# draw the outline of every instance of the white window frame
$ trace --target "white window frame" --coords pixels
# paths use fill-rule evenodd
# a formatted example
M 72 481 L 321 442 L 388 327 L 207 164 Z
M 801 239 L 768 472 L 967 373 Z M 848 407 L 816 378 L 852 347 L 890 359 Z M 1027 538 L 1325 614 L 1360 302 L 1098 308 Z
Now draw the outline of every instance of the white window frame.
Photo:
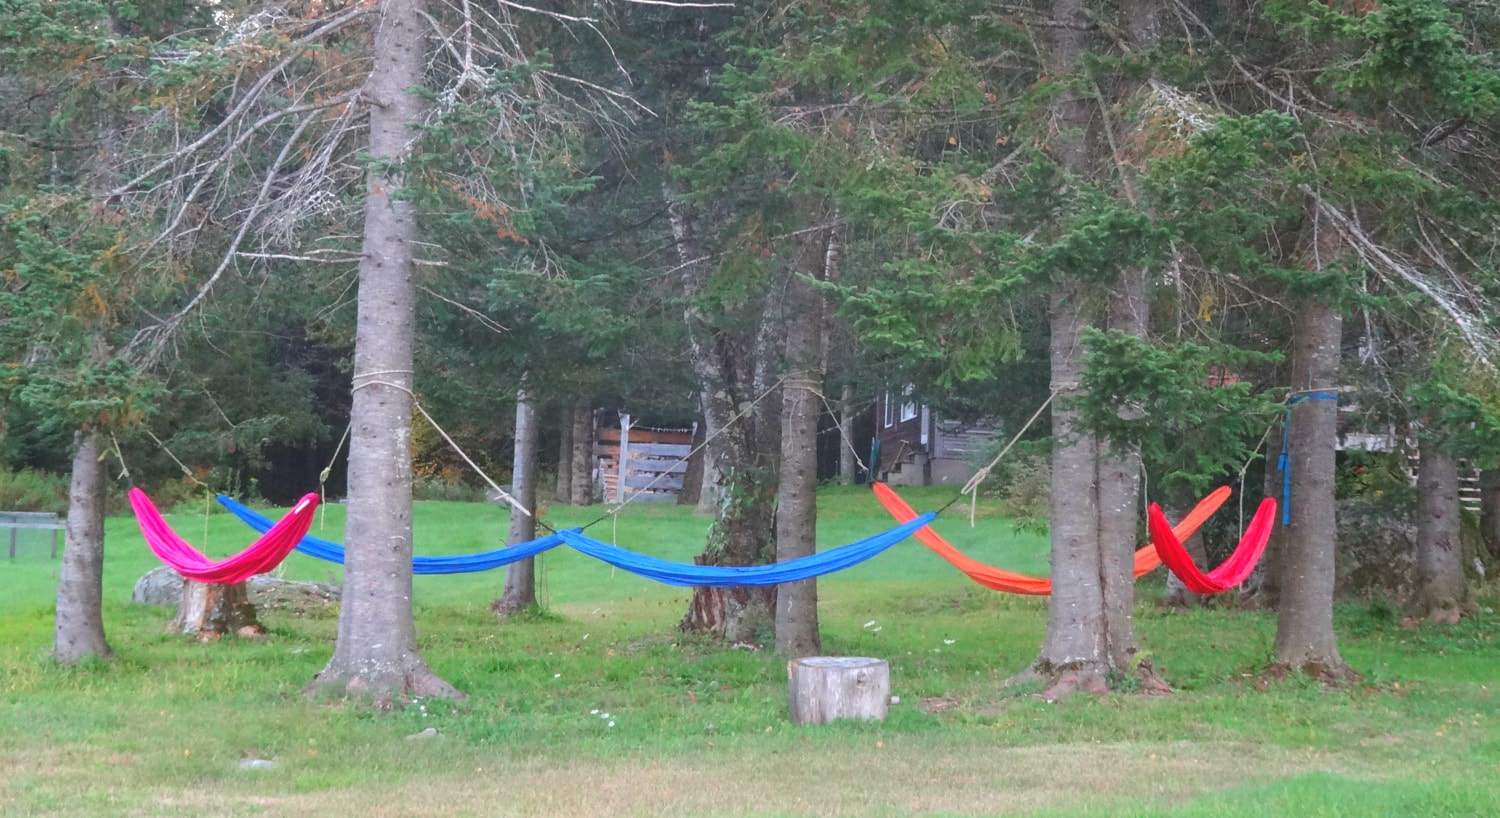
M 883 428 L 889 428 L 894 425 L 894 412 L 891 392 L 887 391 L 884 395 L 882 403 L 883 409 Z
M 917 418 L 918 414 L 918 404 L 913 400 L 906 400 L 901 404 L 900 411 L 900 422 L 906 422 Z M 909 384 L 904 387 L 902 394 L 904 398 L 912 396 L 914 392 L 914 387 Z

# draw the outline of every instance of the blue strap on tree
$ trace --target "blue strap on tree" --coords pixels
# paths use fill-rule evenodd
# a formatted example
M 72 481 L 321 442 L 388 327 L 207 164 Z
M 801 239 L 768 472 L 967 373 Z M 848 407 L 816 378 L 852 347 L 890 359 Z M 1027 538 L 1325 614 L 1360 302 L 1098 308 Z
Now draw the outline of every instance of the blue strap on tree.
M 1338 391 L 1325 389 L 1304 391 L 1292 395 L 1286 403 L 1282 432 L 1281 450 L 1278 459 L 1277 467 L 1281 474 L 1282 482 L 1282 521 L 1284 526 L 1289 526 L 1291 522 L 1291 471 L 1289 455 L 1289 445 L 1292 409 L 1296 404 L 1308 400 L 1321 400 L 1338 401 Z

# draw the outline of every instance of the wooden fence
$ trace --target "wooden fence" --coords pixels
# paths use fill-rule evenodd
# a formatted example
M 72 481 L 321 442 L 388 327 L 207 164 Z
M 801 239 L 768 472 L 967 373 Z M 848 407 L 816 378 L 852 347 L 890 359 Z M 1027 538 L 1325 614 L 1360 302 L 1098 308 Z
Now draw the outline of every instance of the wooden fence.
M 683 488 L 696 427 L 669 429 L 635 425 L 628 414 L 621 414 L 619 428 L 604 428 L 599 431 L 596 450 L 600 479 L 606 501 L 619 503 L 629 499 L 643 501 L 674 501 Z

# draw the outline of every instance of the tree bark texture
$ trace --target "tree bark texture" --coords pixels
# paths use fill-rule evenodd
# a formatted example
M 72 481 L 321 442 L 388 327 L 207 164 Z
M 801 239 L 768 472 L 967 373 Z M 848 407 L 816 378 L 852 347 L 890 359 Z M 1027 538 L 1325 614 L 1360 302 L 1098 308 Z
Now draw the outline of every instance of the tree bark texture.
M 682 474 L 682 488 L 678 491 L 675 501 L 677 505 L 692 506 L 696 509 L 704 479 L 704 456 L 703 446 L 705 438 L 704 424 L 700 421 L 695 423 L 690 445 L 692 454 L 688 459 L 685 470 Z
M 373 63 L 364 93 L 371 98 L 368 150 L 373 160 L 367 184 L 357 306 L 352 396 L 345 582 L 334 654 L 312 685 L 313 690 L 370 699 L 382 707 L 398 706 L 409 696 L 461 697 L 460 693 L 432 672 L 418 654 L 412 612 L 412 503 L 411 446 L 414 292 L 412 256 L 417 227 L 413 204 L 395 197 L 403 182 L 399 165 L 417 135 L 425 104 L 412 89 L 423 82 L 426 30 L 422 0 L 383 0 L 371 55 Z
M 1051 454 L 1052 489 L 1050 493 L 1050 569 L 1054 591 L 1049 599 L 1046 635 L 1035 669 L 1049 682 L 1047 695 L 1065 695 L 1076 688 L 1098 693 L 1107 688 L 1106 675 L 1116 668 L 1111 644 L 1120 636 L 1107 634 L 1103 588 L 1097 481 L 1097 440 L 1083 428 L 1072 402 L 1079 393 L 1082 366 L 1080 336 L 1085 324 L 1080 286 L 1076 285 L 1053 292 L 1049 309 L 1051 386 L 1057 393 L 1051 412 L 1054 439 Z
M 1052 595 L 1049 600 L 1046 637 L 1032 670 L 1044 679 L 1044 695 L 1055 699 L 1077 690 L 1103 692 L 1112 673 L 1129 670 L 1135 647 L 1132 622 L 1134 596 L 1130 557 L 1134 549 L 1139 482 L 1138 456 L 1132 450 L 1107 444 L 1085 430 L 1073 403 L 1080 394 L 1082 373 L 1082 333 L 1091 324 L 1090 286 L 1071 278 L 1055 283 L 1049 302 L 1051 388 L 1056 395 L 1051 407 L 1052 431 L 1050 517 Z M 1050 106 L 1056 134 L 1048 146 L 1058 164 L 1073 177 L 1086 178 L 1092 165 L 1088 130 L 1093 104 L 1070 86 L 1059 90 Z M 1059 26 L 1046 30 L 1047 71 L 1061 80 L 1079 73 L 1088 36 L 1081 28 Z M 1137 272 L 1110 301 L 1110 320 L 1126 331 L 1144 327 L 1143 280 Z M 1084 20 L 1082 0 L 1053 0 L 1051 16 L 1057 20 Z
M 1285 548 L 1285 531 L 1278 516 L 1277 524 L 1273 526 L 1265 552 L 1247 582 L 1248 592 L 1241 598 L 1247 606 L 1264 610 L 1274 610 L 1279 608 L 1279 590 L 1280 566 Z M 1263 485 L 1263 496 L 1276 498 L 1280 504 L 1282 491 L 1282 474 L 1278 467 L 1280 450 L 1281 426 L 1279 422 L 1269 431 Z
M 1291 472 L 1290 525 L 1284 530 L 1278 562 L 1279 615 L 1273 657 L 1277 666 L 1322 678 L 1337 679 L 1345 676 L 1347 669 L 1339 653 L 1333 626 L 1336 539 L 1335 466 L 1337 435 L 1337 401 L 1328 400 L 1302 400 L 1290 406 L 1289 465 Z M 1339 312 L 1317 296 L 1300 299 L 1293 329 L 1292 390 L 1302 395 L 1308 390 L 1335 389 L 1339 386 L 1342 318 Z M 1334 245 L 1320 249 L 1320 258 L 1329 259 L 1338 248 Z
M 816 252 L 801 252 L 804 262 L 788 286 L 785 299 L 786 376 L 782 386 L 781 449 L 776 506 L 776 555 L 779 562 L 814 554 L 816 545 L 817 432 L 821 409 L 824 301 L 805 276 L 824 281 L 834 277 L 841 251 L 836 227 L 816 241 L 807 241 Z M 794 658 L 821 653 L 816 580 L 809 579 L 780 586 L 777 591 L 775 622 L 777 653 Z
M 1408 609 L 1410 615 L 1436 623 L 1455 623 L 1462 617 L 1470 603 L 1467 583 L 1465 579 L 1460 531 L 1459 479 L 1457 462 L 1440 444 L 1424 439 L 1421 445 L 1418 472 L 1417 538 L 1415 560 L 1417 587 Z
M 702 453 L 702 474 L 695 509 L 696 513 L 709 514 L 716 513 L 718 508 L 718 482 L 717 453 L 719 446 L 715 441 L 705 446 Z M 710 396 L 706 393 L 700 393 L 700 400 L 703 416 L 703 426 L 706 440 L 713 439 L 716 427 L 712 426 L 707 407 Z
M 890 700 L 890 668 L 887 662 L 874 658 L 813 656 L 788 661 L 788 698 L 790 718 L 794 724 L 825 724 L 844 719 L 881 721 L 887 717 Z
M 554 499 L 561 504 L 572 504 L 572 449 L 573 413 L 572 406 L 568 404 L 558 412 L 560 433 L 557 478 Z
M 524 384 L 517 391 L 514 431 L 514 447 L 511 492 L 516 500 L 531 511 L 531 515 L 523 514 L 513 508 L 509 509 L 508 543 L 512 545 L 532 540 L 536 537 L 538 435 L 537 414 L 535 406 Z M 517 614 L 536 604 L 534 557 L 511 563 L 507 568 L 503 594 L 492 605 L 492 609 L 501 616 Z
M 571 465 L 572 488 L 571 493 L 573 503 L 580 506 L 593 505 L 595 497 L 595 489 L 593 475 L 594 434 L 593 411 L 589 404 L 580 402 L 574 406 L 571 439 L 572 448 Z
M 845 383 L 841 390 L 839 409 L 838 427 L 840 438 L 839 476 L 841 485 L 850 486 L 856 484 L 857 474 L 857 466 L 853 441 L 855 408 L 854 403 L 854 388 L 852 383 Z
M 195 637 L 200 641 L 211 641 L 232 634 L 247 638 L 258 638 L 264 636 L 265 630 L 258 620 L 255 607 L 250 601 L 245 583 L 227 584 L 207 584 L 188 580 L 183 585 L 182 594 L 175 617 L 167 626 L 167 632 Z
M 704 401 L 705 424 L 710 435 L 716 518 L 710 529 L 705 550 L 695 559 L 700 565 L 761 565 L 774 559 L 774 503 L 777 475 L 771 448 L 763 446 L 767 417 L 752 403 L 762 393 L 755 390 L 765 334 L 759 326 L 747 331 L 719 329 L 704 311 L 700 298 L 711 269 L 702 260 L 694 218 L 688 206 L 668 189 L 664 190 L 674 241 L 683 267 L 681 280 L 691 359 Z M 685 630 L 713 634 L 733 642 L 763 642 L 774 626 L 774 588 L 696 588 L 680 627 Z
M 105 658 L 110 655 L 102 620 L 102 582 L 104 535 L 103 527 L 105 471 L 101 435 L 94 430 L 76 433 L 69 490 L 65 544 L 60 569 L 56 600 L 53 657 L 58 662 L 71 665 L 90 658 Z
M 1481 528 L 1484 541 L 1492 557 L 1500 558 L 1500 468 L 1491 468 L 1481 471 Z

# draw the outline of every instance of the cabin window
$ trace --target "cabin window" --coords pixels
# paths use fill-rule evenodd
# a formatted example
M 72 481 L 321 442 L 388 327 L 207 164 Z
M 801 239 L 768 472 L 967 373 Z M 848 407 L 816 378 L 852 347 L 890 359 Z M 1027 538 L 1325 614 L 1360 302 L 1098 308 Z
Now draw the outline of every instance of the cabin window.
M 903 398 L 908 398 L 902 402 L 900 410 L 900 419 L 902 423 L 916 418 L 918 413 L 917 403 L 910 399 L 914 392 L 914 387 L 909 384 L 903 389 Z
M 882 403 L 883 409 L 883 427 L 888 428 L 894 425 L 894 408 L 891 393 L 886 392 L 883 397 Z

